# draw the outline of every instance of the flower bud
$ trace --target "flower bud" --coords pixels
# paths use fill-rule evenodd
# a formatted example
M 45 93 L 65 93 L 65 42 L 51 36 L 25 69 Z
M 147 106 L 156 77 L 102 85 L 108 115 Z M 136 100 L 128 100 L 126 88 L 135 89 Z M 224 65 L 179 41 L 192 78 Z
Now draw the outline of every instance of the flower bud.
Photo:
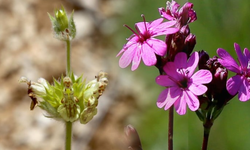
M 125 128 L 125 132 L 126 136 L 128 142 L 127 143 L 128 148 L 134 150 L 142 150 L 141 142 L 138 134 L 135 128 L 130 125 L 129 125 Z
M 185 47 L 184 51 L 189 57 L 192 52 L 196 44 L 196 36 L 191 33 L 186 37 L 186 38 L 184 43 Z
M 209 67 L 207 65 L 207 61 L 209 60 L 209 56 L 207 52 L 203 50 L 201 51 L 199 51 L 199 59 L 198 68 L 201 69 L 205 69 L 209 70 Z
M 76 29 L 75 24 L 73 18 L 73 11 L 70 17 L 69 19 L 68 17 L 65 10 L 63 6 L 62 7 L 62 8 L 58 10 L 54 10 L 56 11 L 54 13 L 55 17 L 53 17 L 48 13 L 50 20 L 51 20 L 54 33 L 54 37 L 60 40 L 66 41 L 67 40 L 71 40 L 75 37 L 76 33 Z
M 167 51 L 167 55 L 168 61 L 173 61 L 177 53 L 181 52 L 185 52 L 189 57 L 191 54 L 196 43 L 196 36 L 191 33 L 188 25 L 184 25 L 177 33 L 171 35 L 167 35 L 166 38 Z
M 199 52 L 200 59 L 199 60 L 199 69 L 204 69 L 208 70 L 212 73 L 213 77 L 213 80 L 208 84 L 207 85 L 208 89 L 206 93 L 207 97 L 211 100 L 217 100 L 220 105 L 224 105 L 233 97 L 227 92 L 226 87 L 226 85 L 228 73 L 228 70 L 219 63 L 217 55 L 212 58 L 209 58 L 209 55 L 204 51 L 200 51 L 202 52 Z

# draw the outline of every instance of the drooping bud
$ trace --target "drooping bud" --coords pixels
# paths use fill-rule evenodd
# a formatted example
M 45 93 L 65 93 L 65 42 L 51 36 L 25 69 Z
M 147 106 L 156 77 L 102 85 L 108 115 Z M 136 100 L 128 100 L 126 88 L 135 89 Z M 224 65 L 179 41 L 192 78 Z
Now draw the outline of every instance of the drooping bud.
M 58 10 L 54 10 L 56 11 L 54 13 L 55 17 L 53 17 L 48 13 L 50 20 L 51 20 L 54 33 L 54 37 L 60 40 L 66 41 L 67 40 L 71 40 L 75 37 L 76 33 L 76 29 L 75 24 L 73 18 L 74 10 L 72 13 L 69 19 L 68 17 L 65 10 L 63 6 L 62 7 L 62 8 Z

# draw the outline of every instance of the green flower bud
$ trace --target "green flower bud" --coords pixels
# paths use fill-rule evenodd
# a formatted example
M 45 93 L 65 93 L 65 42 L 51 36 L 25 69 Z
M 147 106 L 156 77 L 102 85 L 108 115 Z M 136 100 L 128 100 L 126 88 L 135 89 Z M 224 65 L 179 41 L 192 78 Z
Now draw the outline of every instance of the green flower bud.
M 55 17 L 52 16 L 48 13 L 50 20 L 51 20 L 54 33 L 54 37 L 60 40 L 66 41 L 67 40 L 71 40 L 75 37 L 76 33 L 76 29 L 75 24 L 73 18 L 74 11 L 73 10 L 69 20 L 63 5 L 62 8 L 58 10 L 54 10 L 56 11 L 54 13 Z
M 60 80 L 58 81 L 54 79 L 54 84 L 49 84 L 45 79 L 41 78 L 36 82 L 28 81 L 28 78 L 22 77 L 19 82 L 28 84 L 28 94 L 32 101 L 30 107 L 32 111 L 37 104 L 41 109 L 46 110 L 47 114 L 46 117 L 53 118 L 59 120 L 63 120 L 69 122 L 73 122 L 79 119 L 82 124 L 88 123 L 97 113 L 97 107 L 99 98 L 103 93 L 108 83 L 107 74 L 108 73 L 100 72 L 97 77 L 93 80 L 86 84 L 85 85 L 85 80 L 82 80 L 82 76 L 78 78 L 72 74 L 68 77 L 62 76 Z

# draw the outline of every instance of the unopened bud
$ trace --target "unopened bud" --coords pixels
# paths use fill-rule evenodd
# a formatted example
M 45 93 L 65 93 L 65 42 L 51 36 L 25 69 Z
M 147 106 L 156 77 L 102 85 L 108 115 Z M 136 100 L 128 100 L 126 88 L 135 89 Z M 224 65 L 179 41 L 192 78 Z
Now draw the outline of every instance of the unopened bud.
M 62 7 L 62 8 L 58 10 L 54 10 L 56 11 L 54 13 L 55 17 L 53 17 L 49 14 L 48 13 L 50 20 L 51 20 L 54 33 L 55 38 L 59 39 L 60 40 L 66 41 L 67 40 L 71 40 L 75 37 L 76 33 L 76 29 L 75 24 L 73 18 L 73 11 L 70 17 L 69 19 L 68 17 L 65 10 L 63 6 Z
M 129 125 L 125 128 L 125 132 L 128 143 L 127 144 L 128 148 L 134 150 L 142 150 L 141 142 L 138 134 L 135 128 L 130 125 Z

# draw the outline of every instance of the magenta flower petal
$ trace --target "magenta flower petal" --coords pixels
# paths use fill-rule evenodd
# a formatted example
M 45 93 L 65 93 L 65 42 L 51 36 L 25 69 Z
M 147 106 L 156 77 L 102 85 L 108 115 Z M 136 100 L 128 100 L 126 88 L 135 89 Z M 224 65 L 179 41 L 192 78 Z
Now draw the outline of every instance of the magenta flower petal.
M 177 53 L 174 60 L 174 64 L 177 66 L 179 66 L 179 68 L 186 68 L 187 58 L 187 57 L 186 53 L 182 52 L 178 53 Z
M 164 108 L 164 110 L 166 110 L 170 108 L 173 104 L 174 103 L 177 101 L 178 101 L 179 97 L 182 96 L 182 92 L 183 93 L 180 89 L 175 87 L 171 87 L 170 89 L 169 87 L 169 93 L 167 93 L 171 95 L 168 96 L 167 94 L 167 99 L 166 100 L 167 102 Z
M 190 57 L 187 64 L 187 70 L 189 70 L 188 74 L 189 78 L 194 72 L 198 64 L 199 60 L 199 56 L 198 52 L 194 52 Z
M 238 57 L 238 60 L 241 65 L 243 68 L 247 68 L 248 63 L 248 59 L 243 55 L 239 45 L 236 43 L 234 45 L 236 53 Z
M 206 70 L 202 70 L 204 69 L 200 70 L 193 74 L 191 78 L 194 83 L 204 84 L 209 83 L 212 81 L 212 75 L 210 71 Z
M 184 115 L 186 112 L 186 100 L 185 102 L 186 95 L 185 97 L 183 92 L 183 96 L 178 99 L 174 104 L 176 111 L 179 115 Z
M 240 87 L 241 86 L 243 81 L 242 80 L 240 75 L 237 75 L 232 77 L 227 81 L 226 85 L 227 89 L 229 93 L 229 94 L 234 95 L 239 91 Z
M 152 52 L 152 47 L 151 47 L 147 44 L 143 44 L 142 47 L 142 52 L 141 50 L 142 54 L 141 52 L 142 59 L 145 65 L 147 66 L 151 66 L 155 65 L 157 60 L 155 54 L 153 50 Z
M 248 49 L 246 47 L 244 50 L 244 55 L 248 58 L 250 58 L 250 53 Z
M 245 87 L 249 87 L 249 83 L 246 79 L 242 81 L 244 82 L 243 83 L 240 88 L 239 91 L 238 97 L 240 101 L 244 101 L 242 102 L 249 100 L 250 98 L 250 92 L 248 88 Z
M 169 22 L 165 22 L 159 25 L 158 28 L 160 29 L 164 29 L 165 31 L 166 27 L 171 27 L 175 25 L 176 23 L 176 21 L 167 21 Z
M 160 56 L 164 56 L 166 54 L 166 50 L 167 46 L 166 43 L 161 40 L 160 40 L 153 38 L 152 39 L 147 41 L 148 45 L 152 47 L 150 47 L 154 52 L 154 53 Z
M 135 51 L 134 57 L 132 57 L 133 59 L 131 69 L 133 71 L 137 69 L 140 63 L 141 59 L 141 51 Z
M 170 80 L 168 76 L 164 75 L 159 75 L 156 79 L 156 83 L 162 86 L 168 87 L 175 86 L 176 86 L 176 83 L 174 81 Z
M 159 108 L 163 108 L 166 104 L 168 102 L 173 104 L 175 101 L 169 101 L 171 100 L 167 101 L 166 99 L 168 95 L 169 91 L 169 89 L 166 89 L 162 91 L 159 96 L 157 101 L 157 105 Z
M 174 19 L 171 14 L 167 14 L 165 9 L 164 8 L 160 8 L 158 9 L 160 14 L 160 15 L 168 20 L 174 20 Z
M 180 91 L 178 89 L 172 88 L 168 88 L 163 91 L 161 93 L 158 98 L 157 102 L 157 106 L 160 108 L 163 108 L 163 106 L 165 110 L 166 110 L 172 106 L 178 98 L 178 95 Z M 174 93 L 178 93 L 176 94 L 174 95 L 176 96 L 170 95 L 169 94 L 173 92 Z
M 192 93 L 198 96 L 203 94 L 207 91 L 207 87 L 205 85 L 199 84 L 191 84 L 188 89 L 191 91 L 192 91 Z
M 157 28 L 155 28 L 156 29 L 159 29 L 159 26 L 160 28 L 164 19 L 162 18 L 158 18 L 160 19 L 157 19 L 151 22 L 148 27 L 150 28 L 153 27 L 152 29 L 154 29 L 154 28 L 155 27 L 157 26 Z M 175 25 L 173 24 L 173 22 L 171 26 L 171 22 L 170 21 L 170 26 L 166 26 L 168 27 Z M 154 31 L 155 31 L 155 30 L 151 30 Z M 141 23 L 143 23 L 142 21 Z M 156 32 L 157 32 L 158 31 L 156 31 Z
M 171 80 L 174 80 L 172 79 L 179 81 L 177 80 L 181 80 L 183 78 L 179 73 L 178 75 L 177 69 L 178 69 L 175 64 L 174 62 L 168 62 L 163 68 L 166 74 L 170 77 L 171 77 Z
M 198 99 L 196 95 L 195 97 L 195 93 L 194 95 L 191 91 L 185 91 L 187 92 L 186 95 L 187 95 L 186 98 L 187 96 L 186 102 L 188 106 L 191 111 L 195 111 L 199 108 L 200 104 Z
M 217 54 L 222 58 L 217 60 L 220 62 L 221 66 L 222 65 L 228 69 L 229 70 L 234 72 L 239 73 L 239 67 L 237 63 L 227 51 L 223 49 L 219 48 L 218 50 L 217 48 Z
M 125 51 L 124 52 L 119 61 L 119 66 L 122 68 L 126 68 L 131 62 L 134 57 L 136 50 L 135 52 L 136 46 L 137 45 L 134 45 L 130 47 Z

